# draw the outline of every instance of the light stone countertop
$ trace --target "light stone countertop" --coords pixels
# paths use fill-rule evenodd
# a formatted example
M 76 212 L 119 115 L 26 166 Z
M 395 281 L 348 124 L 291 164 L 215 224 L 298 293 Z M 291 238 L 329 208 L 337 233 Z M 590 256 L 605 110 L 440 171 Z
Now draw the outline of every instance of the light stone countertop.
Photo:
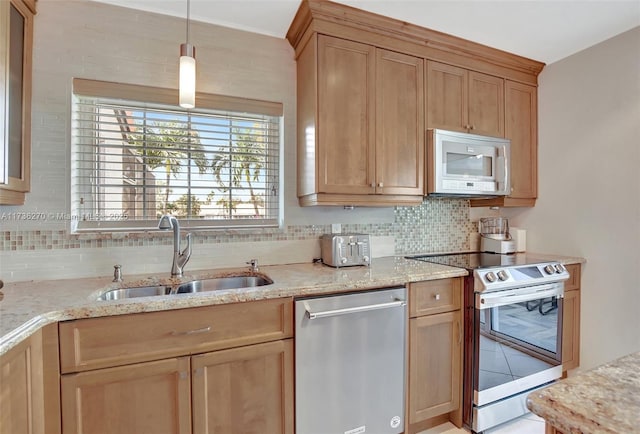
M 45 325 L 53 322 L 76 319 L 176 309 L 273 298 L 303 296 L 396 286 L 412 282 L 466 276 L 467 270 L 409 259 L 399 256 L 381 258 L 374 258 L 370 267 L 358 266 L 337 269 L 320 264 L 303 263 L 283 265 L 261 266 L 259 271 L 275 281 L 270 285 L 252 288 L 208 291 L 198 293 L 134 298 L 112 301 L 97 301 L 98 295 L 106 290 L 126 287 L 147 286 L 162 284 L 169 285 L 188 281 L 248 272 L 248 268 L 220 269 L 189 271 L 180 279 L 169 277 L 169 272 L 151 277 L 147 275 L 124 276 L 124 283 L 112 283 L 112 276 L 107 277 L 6 283 L 2 291 L 5 297 L 0 303 L 0 356 Z M 583 258 L 526 253 L 528 259 L 556 260 L 565 264 L 585 262 Z
M 45 325 L 53 322 L 74 319 L 168 310 L 255 300 L 310 295 L 403 285 L 408 282 L 448 278 L 468 275 L 466 270 L 397 257 L 373 258 L 371 267 L 347 267 L 338 269 L 319 264 L 300 264 L 261 266 L 259 271 L 273 280 L 274 284 L 252 288 L 209 291 L 199 293 L 133 298 L 114 301 L 98 301 L 97 296 L 103 291 L 115 288 L 177 283 L 232 274 L 237 275 L 239 271 L 249 273 L 247 268 L 206 270 L 187 272 L 182 279 L 170 278 L 169 273 L 154 277 L 125 275 L 122 283 L 111 283 L 112 277 L 7 283 L 2 290 L 5 299 L 0 302 L 0 355 L 4 353 Z
M 623 357 L 601 366 L 565 379 L 543 389 L 530 393 L 527 399 L 527 405 L 530 410 L 564 433 L 598 434 L 603 433 L 640 433 L 640 351 Z

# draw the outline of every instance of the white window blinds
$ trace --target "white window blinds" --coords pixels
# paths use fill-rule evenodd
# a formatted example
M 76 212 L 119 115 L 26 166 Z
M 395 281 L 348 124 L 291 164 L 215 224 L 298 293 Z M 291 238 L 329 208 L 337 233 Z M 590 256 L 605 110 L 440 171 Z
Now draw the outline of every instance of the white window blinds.
M 195 108 L 187 111 L 165 103 L 171 91 L 101 82 L 74 80 L 72 168 L 72 217 L 74 230 L 129 230 L 155 228 L 161 214 L 170 213 L 180 218 L 182 226 L 194 229 L 229 227 L 278 227 L 281 215 L 280 182 L 281 104 L 225 97 L 203 96 Z

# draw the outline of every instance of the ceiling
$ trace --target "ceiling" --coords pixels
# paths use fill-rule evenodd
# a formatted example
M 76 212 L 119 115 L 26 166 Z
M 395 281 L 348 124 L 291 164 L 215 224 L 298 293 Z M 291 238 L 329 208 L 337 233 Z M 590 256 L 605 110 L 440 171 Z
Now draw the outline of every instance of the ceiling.
M 640 0 L 475 0 L 335 0 L 337 2 L 453 35 L 549 64 L 610 38 L 632 28 L 640 25 Z M 191 0 L 191 19 L 277 37 L 284 38 L 301 0 Z M 116 5 L 186 18 L 187 0 L 94 0 Z

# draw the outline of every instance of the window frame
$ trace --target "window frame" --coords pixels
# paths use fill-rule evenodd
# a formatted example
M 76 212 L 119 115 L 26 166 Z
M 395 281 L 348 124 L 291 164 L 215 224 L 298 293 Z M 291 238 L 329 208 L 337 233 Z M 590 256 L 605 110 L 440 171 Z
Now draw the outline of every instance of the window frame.
M 85 97 L 118 101 L 123 105 L 129 104 L 133 107 L 153 109 L 158 108 L 179 112 L 190 118 L 191 114 L 198 117 L 199 111 L 209 110 L 232 113 L 236 115 L 246 114 L 270 116 L 280 118 L 277 124 L 278 134 L 276 154 L 271 156 L 277 159 L 277 195 L 274 200 L 278 202 L 275 217 L 256 220 L 248 218 L 232 219 L 218 219 L 180 218 L 181 227 L 197 231 L 248 230 L 283 229 L 284 201 L 283 132 L 284 130 L 283 103 L 197 92 L 195 109 L 185 109 L 178 106 L 178 91 L 174 89 L 74 78 L 72 96 L 72 123 L 71 134 L 72 138 L 71 165 L 71 210 L 70 217 L 71 233 L 132 232 L 144 232 L 157 229 L 157 220 L 127 220 L 126 218 L 121 221 L 88 219 L 75 204 L 80 195 L 76 184 L 78 167 L 73 158 L 79 145 L 76 133 L 79 122 L 76 118 L 76 98 Z

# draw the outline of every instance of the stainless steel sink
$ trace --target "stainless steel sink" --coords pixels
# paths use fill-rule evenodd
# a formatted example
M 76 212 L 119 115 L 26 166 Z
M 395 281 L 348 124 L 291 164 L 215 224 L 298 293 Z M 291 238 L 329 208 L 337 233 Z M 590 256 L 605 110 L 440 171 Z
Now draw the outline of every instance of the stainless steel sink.
M 106 291 L 98 296 L 98 300 L 104 301 L 117 300 L 131 298 L 163 295 L 192 293 L 230 289 L 248 288 L 269 285 L 273 283 L 271 279 L 263 275 L 240 275 L 198 280 L 187 282 L 175 286 L 166 285 L 148 286 L 114 289 Z
M 138 287 L 115 289 L 104 292 L 98 298 L 98 300 L 108 301 L 139 297 L 155 296 L 160 295 L 166 295 L 170 293 L 171 287 L 169 286 L 147 286 L 143 287 Z
M 232 276 L 230 277 L 223 277 L 210 279 L 198 280 L 185 283 L 177 287 L 176 293 L 189 293 L 220 290 L 227 289 L 248 288 L 268 285 L 274 282 L 265 276 Z

